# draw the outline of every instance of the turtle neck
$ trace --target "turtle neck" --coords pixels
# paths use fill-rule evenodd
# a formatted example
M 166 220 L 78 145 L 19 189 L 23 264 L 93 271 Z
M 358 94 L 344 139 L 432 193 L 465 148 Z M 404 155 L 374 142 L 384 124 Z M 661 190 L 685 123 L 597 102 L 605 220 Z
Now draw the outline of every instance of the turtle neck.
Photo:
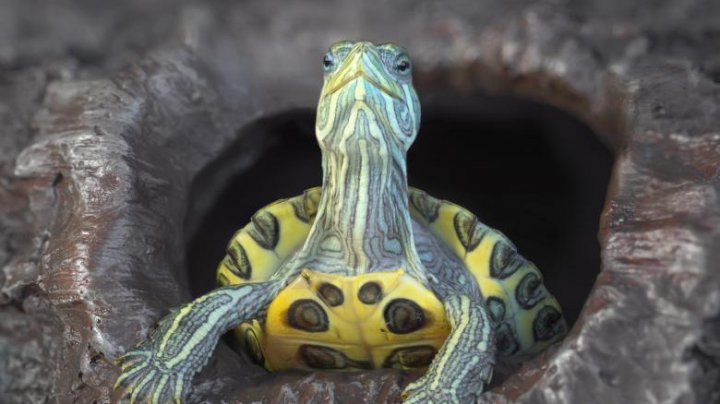
M 395 140 L 398 135 L 390 133 L 387 125 L 381 125 L 370 107 L 364 101 L 355 101 L 345 119 L 320 141 L 323 157 L 323 183 L 322 194 L 315 221 L 300 255 L 308 268 L 326 271 L 352 273 L 356 274 L 411 267 L 415 268 L 420 263 L 415 250 L 408 204 L 405 150 Z

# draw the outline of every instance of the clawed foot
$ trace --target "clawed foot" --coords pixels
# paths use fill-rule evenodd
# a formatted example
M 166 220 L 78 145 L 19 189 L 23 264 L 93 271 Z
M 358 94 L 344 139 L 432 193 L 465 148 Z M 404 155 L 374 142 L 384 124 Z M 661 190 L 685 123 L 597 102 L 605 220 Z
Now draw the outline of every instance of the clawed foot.
M 192 375 L 182 373 L 164 366 L 154 355 L 152 351 L 139 348 L 125 354 L 116 361 L 121 367 L 121 373 L 115 385 L 115 389 L 123 390 L 122 395 L 123 402 L 129 399 L 129 403 L 166 403 L 171 402 L 180 403 L 188 389 Z

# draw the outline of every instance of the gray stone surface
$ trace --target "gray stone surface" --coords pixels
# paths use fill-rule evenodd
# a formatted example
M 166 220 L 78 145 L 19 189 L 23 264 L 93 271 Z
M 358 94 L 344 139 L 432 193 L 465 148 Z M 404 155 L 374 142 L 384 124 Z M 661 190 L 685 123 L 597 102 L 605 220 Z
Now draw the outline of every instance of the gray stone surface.
M 313 107 L 320 87 L 317 58 L 332 41 L 345 38 L 391 39 L 410 48 L 418 70 L 418 87 L 459 92 L 479 90 L 528 97 L 571 111 L 589 124 L 616 153 L 616 163 L 600 225 L 603 269 L 571 335 L 559 346 L 527 364 L 482 397 L 486 402 L 666 402 L 703 403 L 720 401 L 720 259 L 720 178 L 720 5 L 715 1 L 439 2 L 392 1 L 373 6 L 347 0 L 328 7 L 319 2 L 207 2 L 133 1 L 99 5 L 92 1 L 33 2 L 4 0 L 0 5 L 0 402 L 108 402 L 117 370 L 111 360 L 143 338 L 158 318 L 190 297 L 184 279 L 184 219 L 189 205 L 188 189 L 193 179 L 255 120 L 293 109 Z M 196 383 L 191 401 L 250 400 L 395 401 L 406 377 L 398 372 L 367 374 L 268 375 L 222 347 Z M 259 140 L 238 152 L 238 169 L 255 161 L 271 140 Z

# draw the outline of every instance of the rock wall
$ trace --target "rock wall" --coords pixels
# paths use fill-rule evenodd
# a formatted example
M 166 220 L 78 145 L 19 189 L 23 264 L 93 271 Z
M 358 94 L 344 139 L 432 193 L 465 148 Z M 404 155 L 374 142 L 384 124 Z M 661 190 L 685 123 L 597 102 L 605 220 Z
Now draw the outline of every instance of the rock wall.
M 410 48 L 418 70 L 418 87 L 510 94 L 535 99 L 571 111 L 588 123 L 615 152 L 616 162 L 601 222 L 602 271 L 577 322 L 565 342 L 529 363 L 482 397 L 486 402 L 720 402 L 720 260 L 720 205 L 718 201 L 720 152 L 720 5 L 712 1 L 497 2 L 485 1 L 422 2 L 394 1 L 373 7 L 347 0 L 328 7 L 318 3 L 251 1 L 240 4 L 229 1 L 208 2 L 128 1 L 108 6 L 89 1 L 38 3 L 9 0 L 0 3 L 0 321 L 0 402 L 108 402 L 117 370 L 111 360 L 146 336 L 157 319 L 189 297 L 184 270 L 184 222 L 192 180 L 255 121 L 298 108 L 313 108 L 319 88 L 318 57 L 331 42 L 342 38 L 391 39 Z M 369 374 L 267 374 L 221 345 L 208 368 L 197 378 L 191 401 L 288 402 L 395 401 L 408 376 L 394 370 Z M 267 145 L 261 142 L 238 152 L 238 160 L 250 165 Z

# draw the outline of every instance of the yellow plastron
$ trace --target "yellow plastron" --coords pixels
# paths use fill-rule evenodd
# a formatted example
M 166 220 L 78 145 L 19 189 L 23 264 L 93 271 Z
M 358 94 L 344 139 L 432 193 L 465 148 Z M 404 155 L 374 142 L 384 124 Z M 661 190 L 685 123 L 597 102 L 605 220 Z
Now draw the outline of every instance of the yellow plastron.
M 237 332 L 253 356 L 269 370 L 294 369 L 356 370 L 389 367 L 423 370 L 427 367 L 449 334 L 450 328 L 443 305 L 433 293 L 401 269 L 390 272 L 369 273 L 356 276 L 345 276 L 321 273 L 306 269 L 278 295 L 269 307 L 264 327 L 257 321 L 245 323 Z

